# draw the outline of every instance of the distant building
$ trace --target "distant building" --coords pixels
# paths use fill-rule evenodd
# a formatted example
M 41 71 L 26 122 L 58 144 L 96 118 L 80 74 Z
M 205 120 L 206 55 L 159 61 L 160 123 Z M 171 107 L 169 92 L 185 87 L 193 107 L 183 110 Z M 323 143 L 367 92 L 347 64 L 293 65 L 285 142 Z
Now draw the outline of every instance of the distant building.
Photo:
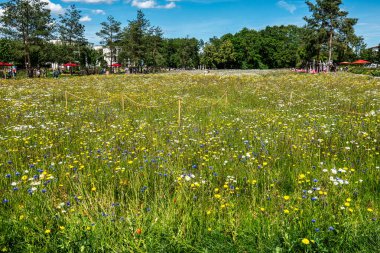
M 379 47 L 380 46 L 376 46 L 374 47 L 368 48 L 374 52 L 378 52 L 380 50 Z
M 107 63 L 107 65 L 111 65 L 111 51 L 108 47 L 100 46 L 98 46 L 100 45 L 92 47 L 96 50 L 101 51 L 102 55 L 103 53 L 103 58 Z M 114 63 L 118 63 L 118 59 L 121 51 L 122 50 L 121 47 L 115 47 L 113 54 L 112 64 Z

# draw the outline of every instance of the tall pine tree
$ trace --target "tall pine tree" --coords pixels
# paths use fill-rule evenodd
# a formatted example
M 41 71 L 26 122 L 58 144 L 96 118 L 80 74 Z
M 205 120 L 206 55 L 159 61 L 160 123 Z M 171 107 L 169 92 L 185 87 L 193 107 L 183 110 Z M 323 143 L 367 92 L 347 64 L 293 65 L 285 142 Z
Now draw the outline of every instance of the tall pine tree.
M 306 1 L 310 11 L 312 13 L 311 17 L 303 17 L 307 23 L 307 27 L 316 33 L 312 34 L 320 38 L 316 41 L 320 41 L 327 46 L 328 50 L 328 64 L 332 63 L 333 49 L 333 43 L 336 38 L 338 34 L 342 41 L 342 37 L 348 37 L 354 33 L 354 26 L 357 22 L 357 19 L 347 18 L 348 12 L 346 11 L 342 11 L 341 8 L 342 0 L 316 0 L 315 4 L 310 1 Z
M 59 27 L 58 25 L 58 30 L 60 38 L 63 43 L 68 43 L 66 44 L 71 45 L 74 43 L 78 43 L 83 44 L 86 40 L 84 35 L 85 29 L 84 25 L 80 23 L 81 15 L 81 11 L 78 10 L 75 5 L 71 5 L 65 12 L 64 15 L 59 15 L 60 23 Z
M 51 18 L 50 11 L 47 7 L 47 2 L 39 0 L 9 0 L 9 2 L 1 3 L 0 6 L 3 10 L 3 14 L 0 18 L 0 22 L 2 25 L 0 32 L 10 38 L 22 41 L 24 54 L 24 60 L 25 66 L 30 76 L 32 76 L 32 70 L 30 52 L 31 46 L 41 43 L 44 41 L 48 40 L 52 33 L 53 27 L 53 19 Z
M 120 40 L 121 24 L 120 22 L 115 20 L 113 16 L 108 16 L 106 21 L 101 23 L 101 30 L 95 34 L 98 36 L 102 39 L 101 44 L 102 44 L 108 47 L 110 51 L 110 59 L 111 57 L 110 65 L 112 66 L 114 58 L 116 42 Z

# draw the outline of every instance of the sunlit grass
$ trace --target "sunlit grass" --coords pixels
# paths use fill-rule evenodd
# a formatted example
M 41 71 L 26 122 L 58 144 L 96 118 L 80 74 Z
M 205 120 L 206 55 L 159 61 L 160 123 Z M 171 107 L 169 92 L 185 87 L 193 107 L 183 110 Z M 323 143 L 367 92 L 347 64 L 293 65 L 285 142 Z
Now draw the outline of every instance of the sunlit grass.
M 96 76 L 65 79 L 29 79 L 0 81 L 0 199 L 0 251 L 21 252 L 239 252 L 308 251 L 325 252 L 373 252 L 379 249 L 380 168 L 379 149 L 380 133 L 380 85 L 378 80 L 350 75 L 299 75 L 273 72 L 265 75 L 186 75 Z M 181 104 L 179 121 L 179 99 Z

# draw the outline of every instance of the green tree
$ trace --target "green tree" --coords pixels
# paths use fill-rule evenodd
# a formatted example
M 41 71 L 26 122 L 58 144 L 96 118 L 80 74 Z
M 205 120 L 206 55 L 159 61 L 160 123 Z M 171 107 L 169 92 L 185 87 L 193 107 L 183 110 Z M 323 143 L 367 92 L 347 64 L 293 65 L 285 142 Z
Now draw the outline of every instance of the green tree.
M 95 34 L 98 36 L 102 39 L 101 44 L 107 46 L 110 52 L 110 65 L 112 65 L 115 59 L 114 58 L 116 47 L 117 42 L 120 40 L 121 32 L 121 24 L 120 22 L 115 20 L 113 16 L 108 16 L 106 22 L 102 22 L 101 25 L 101 30 Z
M 58 29 L 58 30 L 60 38 L 63 43 L 68 43 L 66 44 L 71 45 L 74 43 L 79 43 L 83 44 L 86 40 L 84 36 L 85 29 L 84 25 L 80 23 L 81 15 L 81 11 L 77 10 L 76 5 L 72 5 L 65 11 L 64 15 L 59 15 L 60 26 L 59 24 Z
M 150 27 L 150 23 L 148 19 L 146 19 L 144 13 L 140 10 L 138 10 L 136 19 L 129 21 L 127 26 L 124 30 L 122 34 L 123 53 L 123 57 L 129 61 L 134 67 L 138 67 L 141 71 L 144 64 L 145 57 L 147 52 L 147 38 L 149 34 Z
M 232 44 L 231 40 L 227 40 L 223 41 L 220 47 L 218 54 L 219 54 L 218 59 L 218 64 L 222 65 L 222 68 L 226 69 L 227 68 L 233 68 L 235 60 L 236 60 L 236 55 L 233 44 Z
M 53 28 L 52 23 L 53 21 L 50 15 L 50 10 L 46 9 L 47 2 L 39 0 L 10 0 L 7 2 L 1 3 L 0 6 L 3 10 L 3 14 L 0 18 L 0 23 L 2 23 L 2 27 L 0 28 L 0 32 L 10 38 L 17 40 L 21 40 L 23 45 L 24 58 L 24 62 L 30 76 L 32 76 L 31 65 L 31 46 L 40 44 L 44 41 L 48 40 L 52 33 Z
M 310 11 L 312 13 L 311 17 L 303 17 L 307 23 L 307 28 L 311 29 L 314 33 L 314 36 L 317 36 L 321 42 L 327 45 L 328 51 L 328 62 L 331 63 L 333 54 L 333 43 L 336 39 L 338 33 L 340 38 L 347 38 L 354 33 L 354 26 L 357 22 L 357 19 L 351 18 L 347 18 L 348 12 L 341 10 L 340 5 L 342 4 L 342 0 L 316 0 L 315 4 L 310 1 L 306 1 Z
M 12 62 L 17 65 L 23 62 L 23 53 L 22 49 L 23 45 L 17 40 L 12 40 L 4 38 L 0 39 L 0 61 L 11 62 Z
M 160 27 L 151 27 L 148 32 L 145 42 L 146 42 L 146 48 L 145 61 L 146 65 L 155 68 L 164 66 L 165 62 L 165 60 L 162 50 L 163 52 L 163 33 Z

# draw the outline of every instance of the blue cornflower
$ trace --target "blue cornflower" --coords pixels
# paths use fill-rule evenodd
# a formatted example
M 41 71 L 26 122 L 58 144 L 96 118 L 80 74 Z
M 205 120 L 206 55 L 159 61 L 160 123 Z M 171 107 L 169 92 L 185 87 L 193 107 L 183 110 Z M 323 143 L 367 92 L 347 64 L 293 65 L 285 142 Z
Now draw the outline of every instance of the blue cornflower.
M 317 228 L 316 227 L 315 232 L 319 232 L 320 230 L 321 229 Z
M 7 175 L 4 177 L 9 178 L 12 176 L 10 174 L 5 174 Z
M 143 186 L 140 191 L 142 192 L 146 192 L 145 191 L 148 187 L 147 186 Z
M 317 221 L 314 219 L 312 219 L 311 222 L 314 223 Z
M 334 229 L 334 227 L 330 226 L 329 229 L 329 231 L 333 231 Z
M 48 191 L 46 189 L 42 189 L 41 191 L 42 193 L 46 193 Z
M 2 203 L 4 204 L 9 203 L 9 200 L 7 199 L 3 199 Z

